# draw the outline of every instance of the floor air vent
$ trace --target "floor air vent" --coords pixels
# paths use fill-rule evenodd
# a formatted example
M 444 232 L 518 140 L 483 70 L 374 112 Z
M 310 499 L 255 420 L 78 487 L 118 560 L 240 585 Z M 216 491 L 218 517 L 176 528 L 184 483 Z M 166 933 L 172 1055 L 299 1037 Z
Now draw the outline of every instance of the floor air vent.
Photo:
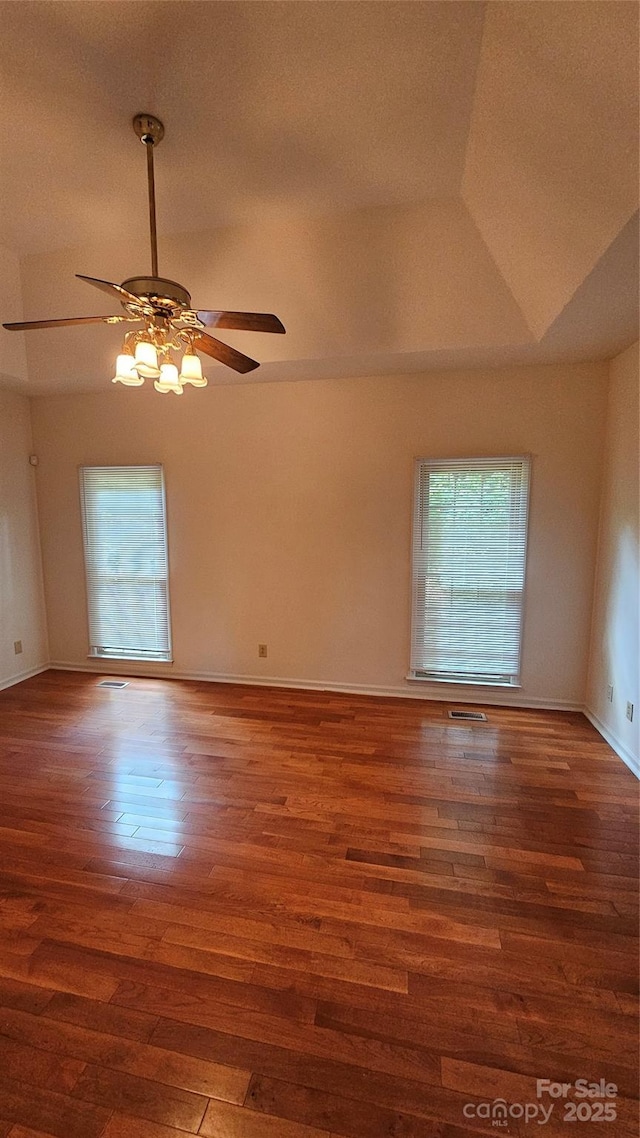
M 119 681 L 105 680 L 98 683 L 97 686 L 103 688 L 121 689 L 128 686 L 128 681 Z
M 469 711 L 450 710 L 448 713 L 448 717 L 453 720 L 474 721 L 487 721 L 487 717 L 485 713 L 481 712 Z

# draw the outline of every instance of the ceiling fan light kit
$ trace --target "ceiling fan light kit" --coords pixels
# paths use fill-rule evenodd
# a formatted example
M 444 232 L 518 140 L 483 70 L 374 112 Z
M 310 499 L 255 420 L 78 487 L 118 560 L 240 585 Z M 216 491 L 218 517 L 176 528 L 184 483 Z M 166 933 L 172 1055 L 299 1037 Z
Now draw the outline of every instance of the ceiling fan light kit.
M 117 359 L 112 382 L 130 386 L 141 386 L 149 378 L 158 392 L 182 394 L 185 386 L 204 387 L 208 384 L 197 352 L 201 352 L 240 373 L 246 373 L 258 367 L 258 362 L 212 336 L 205 330 L 212 327 L 284 334 L 285 327 L 274 314 L 191 309 L 191 295 L 181 284 L 158 276 L 158 265 L 154 167 L 154 149 L 164 137 L 164 128 L 160 120 L 150 114 L 137 114 L 133 120 L 133 130 L 146 148 L 151 260 L 151 276 L 129 277 L 121 285 L 78 274 L 78 278 L 106 293 L 122 305 L 125 315 L 79 317 L 3 324 L 4 329 L 19 331 L 94 323 L 139 323 L 144 327 L 128 331 Z M 179 370 L 172 353 L 183 353 Z

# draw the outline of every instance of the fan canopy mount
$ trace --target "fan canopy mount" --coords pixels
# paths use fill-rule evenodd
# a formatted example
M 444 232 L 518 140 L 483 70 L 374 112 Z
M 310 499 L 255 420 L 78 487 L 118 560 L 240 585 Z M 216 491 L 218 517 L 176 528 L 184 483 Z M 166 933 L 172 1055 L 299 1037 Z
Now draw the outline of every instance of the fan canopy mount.
M 132 123 L 134 131 L 138 137 L 144 144 L 153 146 L 161 142 L 164 136 L 164 127 L 162 123 L 159 119 L 152 115 L 142 113 L 136 115 L 133 119 Z
M 205 329 L 216 328 L 277 333 L 285 333 L 285 328 L 274 314 L 217 310 L 194 310 L 191 306 L 191 295 L 183 285 L 158 275 L 158 267 L 154 167 L 154 150 L 164 136 L 164 125 L 153 115 L 141 113 L 134 117 L 132 126 L 146 150 L 151 258 L 151 275 L 131 277 L 119 284 L 79 274 L 78 278 L 107 294 L 122 305 L 124 315 L 61 318 L 3 324 L 4 329 L 20 331 L 95 323 L 143 323 L 145 328 L 127 333 L 116 371 L 115 381 L 138 387 L 146 377 L 160 376 L 155 388 L 181 394 L 185 383 L 201 386 L 207 384 L 195 353 L 202 352 L 240 373 L 245 373 L 259 366 L 258 362 L 210 335 Z M 171 358 L 171 352 L 186 348 L 180 375 Z M 154 358 L 149 364 L 149 351 Z M 159 368 L 158 359 L 165 361 Z

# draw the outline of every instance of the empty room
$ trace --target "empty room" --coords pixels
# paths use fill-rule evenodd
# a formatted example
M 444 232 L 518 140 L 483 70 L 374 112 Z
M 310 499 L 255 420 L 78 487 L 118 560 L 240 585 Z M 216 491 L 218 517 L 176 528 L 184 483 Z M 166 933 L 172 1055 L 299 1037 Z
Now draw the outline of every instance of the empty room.
M 620 0 L 0 0 L 0 1138 L 466 1138 L 492 1134 L 636 1138 L 638 1123 L 638 875 L 639 679 L 638 4 Z

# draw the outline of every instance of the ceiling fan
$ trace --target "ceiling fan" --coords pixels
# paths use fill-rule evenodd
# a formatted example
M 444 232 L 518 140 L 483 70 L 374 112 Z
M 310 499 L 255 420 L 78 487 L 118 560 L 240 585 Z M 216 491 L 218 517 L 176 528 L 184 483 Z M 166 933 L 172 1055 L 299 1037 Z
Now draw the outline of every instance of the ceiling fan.
M 20 331 L 97 323 L 142 323 L 145 327 L 127 332 L 122 350 L 118 357 L 113 381 L 138 387 L 149 377 L 158 391 L 181 394 L 186 383 L 197 387 L 206 385 L 197 351 L 201 352 L 240 373 L 246 373 L 258 367 L 258 362 L 209 334 L 205 329 L 226 329 L 284 333 L 286 328 L 274 314 L 227 311 L 194 310 L 191 306 L 191 294 L 180 284 L 158 276 L 158 266 L 153 149 L 164 137 L 164 128 L 160 120 L 150 114 L 137 114 L 133 120 L 133 129 L 146 148 L 151 252 L 151 276 L 132 277 L 118 284 L 78 274 L 78 278 L 106 293 L 122 305 L 124 315 L 78 317 L 3 324 L 4 329 Z M 180 373 L 170 354 L 185 348 Z

